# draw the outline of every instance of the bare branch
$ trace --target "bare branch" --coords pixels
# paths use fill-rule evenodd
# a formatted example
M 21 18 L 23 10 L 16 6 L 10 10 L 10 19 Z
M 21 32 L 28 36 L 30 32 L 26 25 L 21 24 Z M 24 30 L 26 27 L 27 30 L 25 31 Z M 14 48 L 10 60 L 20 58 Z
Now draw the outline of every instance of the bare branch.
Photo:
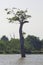
M 29 23 L 29 21 L 25 21 L 22 23 Z

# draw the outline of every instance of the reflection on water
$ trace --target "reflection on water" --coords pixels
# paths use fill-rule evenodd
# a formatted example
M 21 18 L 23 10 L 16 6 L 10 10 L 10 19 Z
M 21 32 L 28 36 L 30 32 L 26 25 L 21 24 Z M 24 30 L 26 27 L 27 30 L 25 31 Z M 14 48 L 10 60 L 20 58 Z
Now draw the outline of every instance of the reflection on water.
M 22 57 L 18 59 L 17 64 L 18 65 L 25 65 L 25 58 L 22 58 Z
M 43 55 L 26 55 L 25 59 L 24 57 L 23 59 L 20 54 L 16 54 L 12 55 L 11 54 L 9 55 L 0 55 L 0 65 L 43 65 Z

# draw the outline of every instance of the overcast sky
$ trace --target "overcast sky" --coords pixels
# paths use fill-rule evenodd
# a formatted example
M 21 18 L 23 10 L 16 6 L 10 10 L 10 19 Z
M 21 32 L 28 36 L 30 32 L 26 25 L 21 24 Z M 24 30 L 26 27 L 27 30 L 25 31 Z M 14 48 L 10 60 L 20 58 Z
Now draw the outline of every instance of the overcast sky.
M 5 18 L 8 16 L 5 16 L 4 9 L 6 8 L 10 8 L 14 7 L 25 10 L 26 9 L 28 9 L 30 15 L 32 16 L 31 19 L 29 19 L 30 22 L 29 23 L 24 25 L 23 29 L 24 33 L 25 31 L 27 35 L 29 34 L 30 35 L 34 35 L 41 38 L 42 40 L 43 38 L 43 0 L 0 0 L 0 37 L 3 35 L 5 35 L 9 37 L 10 39 L 10 35 L 12 38 L 14 36 L 19 37 L 19 24 L 18 23 L 16 24 L 17 23 L 11 24 L 13 23 L 9 24 L 6 19 L 5 21 Z

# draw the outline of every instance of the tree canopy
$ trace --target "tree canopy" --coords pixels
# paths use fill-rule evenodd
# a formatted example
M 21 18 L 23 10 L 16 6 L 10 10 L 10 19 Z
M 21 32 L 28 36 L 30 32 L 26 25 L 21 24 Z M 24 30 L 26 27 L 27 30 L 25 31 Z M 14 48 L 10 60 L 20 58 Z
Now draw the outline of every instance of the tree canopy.
M 16 8 L 8 9 L 8 8 L 4 10 L 7 11 L 8 16 L 9 14 L 13 14 L 13 16 L 9 18 L 6 18 L 10 21 L 9 22 L 19 21 L 20 23 L 25 21 L 27 19 L 31 17 L 31 15 L 26 14 L 29 12 L 27 10 L 23 11 L 25 10 L 17 9 L 18 8 L 14 9 Z

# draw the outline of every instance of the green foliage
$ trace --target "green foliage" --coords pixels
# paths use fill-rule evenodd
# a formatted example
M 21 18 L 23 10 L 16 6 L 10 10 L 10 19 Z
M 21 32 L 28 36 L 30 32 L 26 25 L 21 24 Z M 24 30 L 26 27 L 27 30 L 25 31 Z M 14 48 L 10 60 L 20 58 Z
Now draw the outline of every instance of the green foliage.
M 41 51 L 43 51 L 43 38 L 41 41 Z
M 25 46 L 24 44 L 25 48 L 25 52 L 29 54 L 30 53 L 36 53 L 34 54 L 39 53 L 43 53 L 43 40 L 41 40 L 37 37 L 28 35 L 24 40 Z M 19 39 L 15 39 L 11 38 L 10 42 L 9 40 L 5 41 L 5 39 L 3 40 L 2 38 L 4 37 L 2 37 L 0 41 L 0 54 L 12 54 L 16 53 L 14 54 L 20 53 L 20 44 Z
M 1 40 L 6 41 L 8 41 L 8 38 L 4 35 L 1 39 Z
M 30 53 L 31 52 L 32 53 L 36 53 L 34 52 L 38 53 L 41 52 L 42 45 L 41 42 L 38 37 L 28 35 L 26 39 L 25 40 L 25 45 L 26 51 Z
M 8 22 L 13 22 L 18 20 L 20 19 L 16 16 L 11 18 L 6 18 L 10 21 Z
M 7 18 L 10 22 L 15 21 L 24 22 L 25 19 L 26 21 L 26 19 L 31 17 L 32 16 L 27 14 L 28 12 L 26 9 L 25 11 L 20 9 L 15 8 L 17 9 L 13 8 L 11 9 L 5 9 L 5 10 L 7 13 L 7 15 L 10 14 L 8 15 L 13 14 L 13 15 L 10 19 L 9 17 Z

